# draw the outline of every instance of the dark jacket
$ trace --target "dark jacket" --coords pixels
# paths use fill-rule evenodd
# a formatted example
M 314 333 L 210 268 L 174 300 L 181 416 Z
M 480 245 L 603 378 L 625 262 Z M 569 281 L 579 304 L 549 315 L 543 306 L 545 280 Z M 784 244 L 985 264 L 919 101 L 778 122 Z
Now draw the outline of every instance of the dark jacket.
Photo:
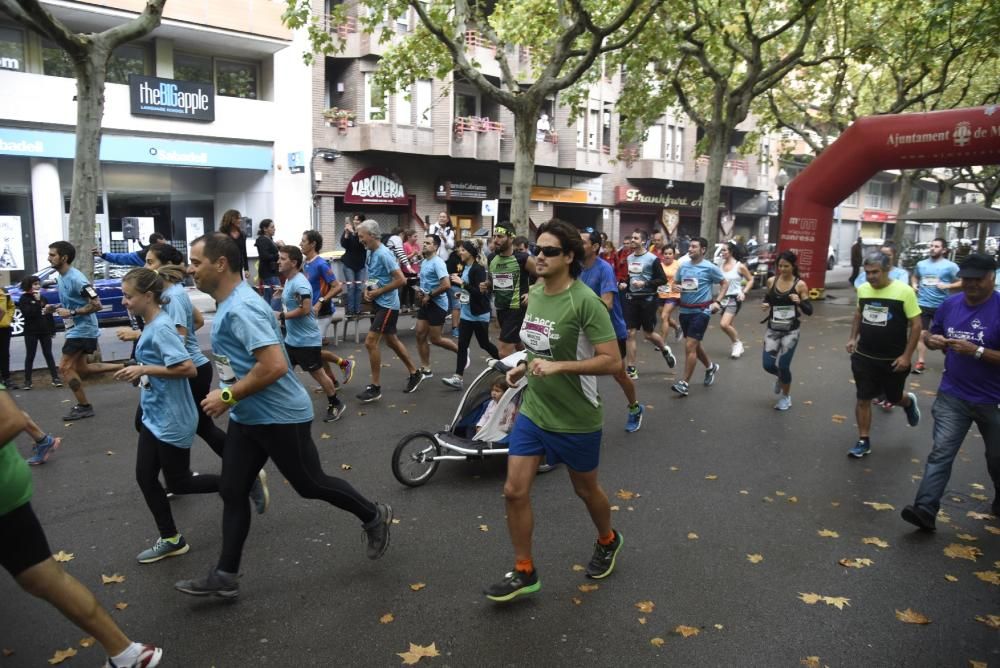
M 257 235 L 255 243 L 258 253 L 258 271 L 260 279 L 269 279 L 278 276 L 278 248 L 270 237 L 265 234 Z
M 365 267 L 367 250 L 360 241 L 356 233 L 348 235 L 345 230 L 340 239 L 340 243 L 345 252 L 341 259 L 344 266 L 356 272 L 359 271 Z
M 487 280 L 487 270 L 480 264 L 476 262 L 470 265 L 469 272 L 469 282 L 462 287 L 469 293 L 469 304 L 470 310 L 473 315 L 479 315 L 491 311 L 491 306 L 489 293 L 480 291 L 480 284 Z
M 55 322 L 52 314 L 46 314 L 42 311 L 47 303 L 43 295 L 36 298 L 33 293 L 28 292 L 21 295 L 18 302 L 18 306 L 24 318 L 24 334 L 38 337 L 53 336 L 55 332 Z
M 241 230 L 238 237 L 234 239 L 239 249 L 241 260 L 241 271 L 245 273 L 249 273 L 249 263 L 246 245 L 246 237 Z
M 861 242 L 855 242 L 851 248 L 851 263 L 852 267 L 860 267 L 862 263 L 863 253 L 863 248 Z

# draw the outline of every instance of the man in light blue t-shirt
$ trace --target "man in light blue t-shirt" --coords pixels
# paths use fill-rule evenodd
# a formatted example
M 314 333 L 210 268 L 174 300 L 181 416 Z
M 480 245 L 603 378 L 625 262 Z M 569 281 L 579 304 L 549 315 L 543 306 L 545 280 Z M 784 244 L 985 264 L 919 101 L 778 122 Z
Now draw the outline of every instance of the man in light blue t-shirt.
M 922 331 L 929 331 L 937 309 L 950 295 L 952 290 L 961 289 L 961 281 L 958 277 L 959 266 L 943 256 L 948 242 L 942 238 L 935 238 L 929 245 L 929 257 L 916 263 L 910 284 L 917 292 L 917 300 L 921 310 Z M 925 369 L 926 348 L 921 337 L 917 347 L 918 360 L 913 368 L 912 373 L 921 375 Z
M 123 368 L 122 364 L 88 363 L 87 356 L 97 351 L 99 333 L 96 313 L 101 310 L 102 305 L 97 292 L 81 271 L 71 266 L 76 256 L 76 248 L 67 241 L 58 241 L 49 245 L 48 262 L 59 274 L 57 281 L 60 305 L 51 307 L 63 320 L 66 331 L 66 337 L 59 365 L 61 376 L 72 392 L 77 402 L 63 418 L 66 422 L 94 416 L 94 411 L 84 392 L 81 378 L 87 375 L 115 372 Z
M 702 340 L 707 328 L 711 315 L 721 309 L 721 302 L 713 299 L 713 285 L 720 284 L 719 295 L 725 295 L 729 284 L 719 267 L 704 258 L 707 241 L 703 238 L 692 238 L 689 244 L 688 254 L 690 261 L 680 265 L 675 276 L 675 282 L 681 289 L 679 321 L 685 338 L 686 354 L 684 378 L 673 385 L 671 389 L 682 396 L 688 396 L 689 382 L 693 374 L 697 361 L 701 361 L 706 368 L 704 382 L 705 386 L 713 385 L 720 365 L 711 362 L 702 345 Z
M 447 294 L 451 286 L 449 273 L 444 260 L 439 257 L 438 252 L 441 241 L 438 234 L 428 234 L 422 243 L 422 255 L 424 259 L 420 267 L 418 293 L 419 310 L 417 315 L 416 334 L 418 352 L 421 362 L 418 372 L 425 378 L 433 378 L 430 363 L 430 343 L 454 353 L 458 352 L 458 346 L 452 338 L 442 336 L 443 325 L 447 317 L 449 304 Z
M 381 243 L 379 225 L 375 220 L 365 220 L 357 226 L 358 238 L 367 250 L 366 268 L 368 277 L 364 287 L 363 302 L 374 303 L 374 317 L 365 341 L 370 363 L 371 383 L 357 397 L 363 404 L 381 399 L 381 342 L 383 338 L 407 369 L 409 376 L 404 392 L 409 393 L 415 391 L 424 378 L 412 362 L 405 347 L 396 334 L 396 328 L 400 305 L 398 290 L 407 284 L 394 253 Z

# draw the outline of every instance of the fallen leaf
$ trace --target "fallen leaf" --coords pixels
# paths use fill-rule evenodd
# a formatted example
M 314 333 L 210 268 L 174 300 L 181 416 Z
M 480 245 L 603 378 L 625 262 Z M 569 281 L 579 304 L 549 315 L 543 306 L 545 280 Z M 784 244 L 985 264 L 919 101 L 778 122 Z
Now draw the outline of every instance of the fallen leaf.
M 980 490 L 985 490 L 985 486 L 979 483 L 971 483 L 970 486 L 975 489 Z
M 478 527 L 481 532 L 487 532 L 490 530 L 489 529 L 488 525 L 484 524 L 483 524 Z
M 924 615 L 909 608 L 903 611 L 895 610 L 896 617 L 899 621 L 910 624 L 914 624 L 925 625 L 931 623 L 930 619 Z
M 587 593 L 592 592 L 598 589 L 600 585 L 594 584 L 578 584 L 578 590 L 583 593 Z
M 975 499 L 975 500 L 984 502 L 988 501 L 988 497 L 982 494 L 974 493 L 973 494 L 969 494 L 970 498 Z
M 968 517 L 979 520 L 988 520 L 993 518 L 993 516 L 987 513 L 978 513 L 973 511 L 969 511 L 966 515 Z
M 798 499 L 796 496 L 792 496 L 787 498 L 787 502 L 793 504 L 798 503 Z
M 635 607 L 639 609 L 642 613 L 650 613 L 654 611 L 655 605 L 652 601 L 646 600 L 648 601 L 642 601 L 635 603 Z
M 747 554 L 746 559 L 750 562 L 754 564 L 760 563 L 764 559 L 762 555 L 757 553 L 753 554 Z
M 105 454 L 107 455 L 105 456 L 112 456 L 116 453 L 112 450 L 107 450 Z M 72 426 L 70 425 L 72 424 L 68 425 L 66 426 Z
M 414 583 L 409 585 L 410 589 L 413 591 L 419 591 L 425 588 L 427 584 L 420 582 L 416 583 Z
M 1000 630 L 1000 615 L 987 614 L 985 617 L 976 615 L 975 620 L 983 623 L 992 628 Z
M 669 470 L 675 472 L 680 470 L 679 468 L 675 466 L 671 466 Z
M 397 518 L 393 518 L 392 520 L 392 524 L 400 524 L 401 520 Z
M 871 507 L 877 511 L 895 510 L 895 507 L 890 504 L 877 502 L 865 501 L 863 504 Z
M 712 625 L 718 630 L 723 630 L 724 628 L 725 627 L 721 624 L 716 624 Z
M 351 470 L 352 466 L 348 464 L 342 464 L 341 467 L 342 470 Z
M 982 550 L 975 546 L 952 543 L 942 550 L 946 556 L 955 559 L 965 559 L 975 562 L 978 556 L 982 556 Z
M 981 580 L 988 583 L 996 585 L 1000 585 L 1000 572 L 994 571 L 981 571 L 979 572 L 974 572 L 974 575 Z
M 583 600 L 578 597 L 574 597 L 570 600 L 576 605 L 581 605 Z
M 664 639 L 659 637 L 655 637 L 650 640 L 650 643 L 654 646 L 659 648 L 660 647 L 665 643 Z
M 786 492 L 785 492 L 781 490 L 776 490 L 775 493 L 776 496 L 782 497 L 786 495 Z
M 326 433 L 321 433 L 321 439 L 329 439 L 331 438 L 330 434 Z
M 704 479 L 707 480 L 713 481 L 718 479 L 718 476 L 714 474 L 708 474 L 710 475 L 706 475 Z
M 809 668 L 821 668 L 820 660 L 820 656 L 810 656 L 800 659 L 800 664 Z
M 992 525 L 988 525 L 984 527 L 986 531 L 995 535 L 1000 535 L 1000 527 L 990 526 Z
M 616 505 L 612 505 L 610 508 L 611 511 L 618 511 L 620 510 L 620 506 Z
M 644 625 L 647 623 L 647 619 L 644 617 L 641 617 L 637 618 L 637 620 L 640 625 Z
M 121 611 L 125 610 L 128 606 L 129 604 L 125 602 L 119 602 L 114 605 L 114 606 L 117 610 Z
M 9 657 L 15 654 L 14 650 L 12 650 L 8 648 L 3 648 L 0 652 L 5 657 Z
M 628 490 L 620 489 L 616 493 L 617 497 L 622 500 L 630 500 L 638 496 L 633 492 Z
M 674 629 L 674 633 L 680 634 L 682 636 L 686 638 L 691 636 L 695 636 L 699 634 L 700 630 L 694 627 L 683 625 L 679 625 Z
M 958 539 L 972 542 L 978 540 L 978 538 L 972 535 L 965 533 L 959 533 L 955 535 Z
M 102 574 L 101 576 L 102 584 L 106 585 L 114 583 L 121 583 L 125 582 L 126 577 L 117 573 L 109 576 Z
M 950 523 L 951 519 L 949 515 L 943 510 L 939 510 L 939 511 L 936 517 L 937 521 L 943 523 Z
M 695 533 L 691 532 L 687 534 L 687 538 L 690 540 L 696 540 L 700 537 Z
M 911 458 L 911 463 L 918 464 L 922 463 L 920 462 L 922 461 L 916 458 Z
M 74 656 L 78 653 L 76 649 L 72 648 L 66 648 L 68 649 L 56 651 L 52 657 L 48 659 L 48 664 L 55 665 L 64 662 L 65 660 Z
M 743 495 L 747 495 L 749 494 L 748 490 L 739 490 L 739 494 Z
M 973 660 L 969 660 L 969 668 L 989 668 L 986 662 L 979 661 Z
M 768 496 L 764 496 L 763 499 L 764 501 L 769 503 L 773 503 L 774 499 Z
M 53 559 L 58 562 L 64 563 L 72 560 L 76 557 L 74 553 L 68 553 L 62 550 L 53 555 Z
M 402 663 L 405 665 L 413 665 L 417 663 L 424 657 L 435 657 L 440 655 L 436 648 L 434 643 L 426 647 L 411 643 L 408 652 L 396 653 L 403 659 Z
M 947 581 L 952 582 L 957 582 L 958 578 L 955 576 L 949 574 L 945 574 L 944 577 Z
M 380 617 L 379 622 L 382 624 L 388 624 L 394 622 L 394 617 L 392 613 L 387 613 Z
M 581 572 L 585 570 L 584 566 L 577 564 L 572 565 L 572 570 L 576 572 Z
M 831 506 L 835 508 L 840 506 L 841 504 L 841 503 L 837 501 L 834 501 L 830 503 Z
M 802 402 L 800 402 L 804 405 L 813 405 L 814 402 L 811 400 L 806 400 Z
M 818 602 L 824 598 L 822 596 L 814 593 L 800 593 L 798 598 L 807 604 L 812 605 Z
M 849 599 L 845 597 L 836 597 L 824 596 L 823 601 L 829 605 L 834 606 L 838 608 L 838 610 L 843 610 L 843 606 L 850 606 Z
M 877 537 L 866 537 L 862 539 L 862 543 L 867 544 L 874 545 L 879 548 L 889 548 L 889 543 Z
M 859 569 L 864 567 L 873 565 L 873 560 L 866 558 L 856 558 L 852 559 L 844 558 L 837 561 L 840 565 L 845 567 Z
M 96 643 L 96 639 L 92 637 L 87 637 L 80 640 L 79 644 L 81 647 L 88 648 L 92 646 Z
M 822 537 L 839 538 L 839 534 L 835 531 L 830 530 L 826 529 L 817 530 L 817 534 Z

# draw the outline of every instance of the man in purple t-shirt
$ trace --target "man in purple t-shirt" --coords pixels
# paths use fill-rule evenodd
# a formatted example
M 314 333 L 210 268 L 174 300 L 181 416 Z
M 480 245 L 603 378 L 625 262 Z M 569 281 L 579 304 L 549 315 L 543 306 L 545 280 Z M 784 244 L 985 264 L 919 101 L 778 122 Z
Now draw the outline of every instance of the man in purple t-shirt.
M 901 513 L 903 519 L 927 531 L 934 530 L 936 516 L 951 473 L 953 461 L 973 423 L 977 425 L 984 440 L 988 472 L 994 484 L 993 515 L 1000 516 L 1000 367 L 1000 293 L 993 291 L 997 263 L 988 255 L 972 254 L 961 265 L 957 276 L 961 279 L 962 293 L 948 298 L 937 310 L 930 330 L 922 333 L 928 349 L 945 351 L 945 369 L 932 412 L 934 418 L 933 447 L 925 466 L 925 471 L 913 505 L 906 506 Z

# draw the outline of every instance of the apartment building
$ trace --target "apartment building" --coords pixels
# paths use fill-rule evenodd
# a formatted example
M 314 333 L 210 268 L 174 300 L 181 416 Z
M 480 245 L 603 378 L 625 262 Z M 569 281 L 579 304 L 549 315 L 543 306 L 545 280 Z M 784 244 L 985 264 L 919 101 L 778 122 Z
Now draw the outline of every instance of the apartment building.
M 198 234 L 215 228 L 224 210 L 237 208 L 256 225 L 261 218 L 274 218 L 279 232 L 292 238 L 311 224 L 310 176 L 306 173 L 312 146 L 311 69 L 302 63 L 304 37 L 295 37 L 280 23 L 282 4 L 268 0 L 169 0 L 160 26 L 144 39 L 117 49 L 108 68 L 95 243 L 106 251 L 127 249 L 126 232 L 136 224 L 142 238 L 155 229 L 181 247 Z M 75 82 L 68 58 L 55 44 L 10 22 L 0 24 L 0 84 L 6 92 L 0 111 L 0 222 L 6 244 L 13 245 L 19 266 L 3 269 L 32 272 L 46 265 L 47 244 L 66 237 L 76 121 Z M 121 23 L 142 11 L 143 0 L 103 0 L 99 3 L 53 0 L 42 4 L 74 31 L 99 31 Z M 134 224 L 123 227 L 123 219 L 136 219 Z

